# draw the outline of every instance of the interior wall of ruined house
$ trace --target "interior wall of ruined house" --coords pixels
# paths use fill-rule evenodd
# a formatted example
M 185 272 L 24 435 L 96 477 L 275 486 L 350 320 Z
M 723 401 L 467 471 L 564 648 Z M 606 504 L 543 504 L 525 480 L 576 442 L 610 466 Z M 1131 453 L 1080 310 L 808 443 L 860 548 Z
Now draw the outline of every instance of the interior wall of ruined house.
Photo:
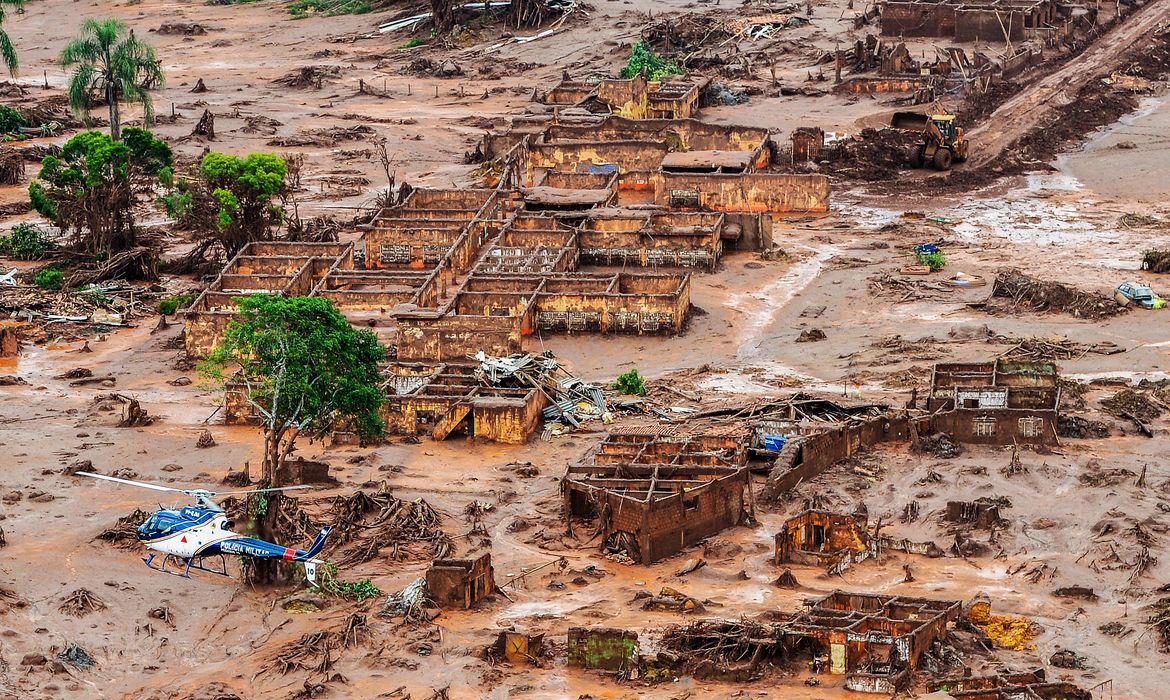
M 680 208 L 671 195 L 681 191 L 693 191 L 698 193 L 700 210 L 727 212 L 757 212 L 766 213 L 823 212 L 828 210 L 829 180 L 823 175 L 787 175 L 767 173 L 725 174 L 688 174 L 659 172 L 655 184 L 655 203 L 663 207 Z

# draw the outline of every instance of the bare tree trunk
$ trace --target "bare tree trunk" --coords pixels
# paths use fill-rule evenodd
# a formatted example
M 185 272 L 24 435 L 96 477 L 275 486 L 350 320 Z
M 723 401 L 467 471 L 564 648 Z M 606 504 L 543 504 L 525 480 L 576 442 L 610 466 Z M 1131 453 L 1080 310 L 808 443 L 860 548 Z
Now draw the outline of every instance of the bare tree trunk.
M 279 483 L 284 459 L 291 450 L 291 440 L 286 448 L 283 443 L 288 429 L 265 429 L 265 452 L 262 470 L 261 487 L 278 487 L 284 485 Z M 256 534 L 259 538 L 276 543 L 277 529 L 282 501 L 279 492 L 270 492 L 265 494 L 255 494 L 253 503 L 263 499 L 266 505 L 264 514 L 256 518 Z M 269 585 L 281 583 L 283 571 L 277 560 L 268 558 L 254 558 L 251 563 L 250 579 L 252 584 Z
M 432 26 L 437 35 L 450 31 L 454 25 L 454 14 L 452 0 L 430 0 L 432 15 Z
M 518 28 L 534 27 L 543 23 L 546 18 L 547 10 L 544 0 L 512 0 L 508 16 L 508 24 L 513 27 Z
M 106 88 L 106 98 L 108 102 L 108 106 L 110 119 L 110 131 L 112 139 L 116 141 L 120 140 L 120 122 L 119 109 L 116 91 L 113 84 L 108 84 Z

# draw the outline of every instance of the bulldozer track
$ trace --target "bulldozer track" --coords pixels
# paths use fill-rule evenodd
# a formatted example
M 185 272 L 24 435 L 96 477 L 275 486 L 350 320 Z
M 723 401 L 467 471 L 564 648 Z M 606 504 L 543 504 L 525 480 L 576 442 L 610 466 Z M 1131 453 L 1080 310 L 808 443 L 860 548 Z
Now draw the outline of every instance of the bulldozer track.
M 1163 23 L 1170 21 L 1170 0 L 1152 0 L 1118 25 L 1112 28 L 1083 52 L 1052 73 L 1029 85 L 998 107 L 984 122 L 968 131 L 967 136 L 972 142 L 972 152 L 967 168 L 976 168 L 992 163 L 1015 141 L 1050 118 L 1053 111 L 1072 102 L 1081 88 L 1091 81 L 1117 68 L 1125 55 L 1139 47 L 1141 38 Z

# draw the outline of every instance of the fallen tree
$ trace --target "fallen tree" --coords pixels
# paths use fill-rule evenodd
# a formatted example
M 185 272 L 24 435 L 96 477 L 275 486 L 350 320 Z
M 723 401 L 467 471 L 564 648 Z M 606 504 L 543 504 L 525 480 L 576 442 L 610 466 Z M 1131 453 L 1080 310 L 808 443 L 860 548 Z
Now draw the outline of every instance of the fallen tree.
M 999 272 L 994 282 L 992 296 L 1011 299 L 1016 305 L 1039 311 L 1055 311 L 1067 313 L 1080 318 L 1097 319 L 1107 318 L 1123 313 L 1125 309 L 1117 304 L 1113 298 L 1099 293 L 1086 292 L 1059 282 L 1041 280 L 1014 269 Z

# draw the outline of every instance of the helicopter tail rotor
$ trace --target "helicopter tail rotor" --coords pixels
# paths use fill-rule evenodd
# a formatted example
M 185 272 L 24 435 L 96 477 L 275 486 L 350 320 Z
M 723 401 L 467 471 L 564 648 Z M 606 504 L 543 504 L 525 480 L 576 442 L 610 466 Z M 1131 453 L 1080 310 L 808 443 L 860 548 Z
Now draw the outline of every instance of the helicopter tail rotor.
M 318 564 L 323 563 L 320 560 L 312 559 L 304 562 L 304 566 L 307 580 L 310 585 L 317 588 L 316 576 Z

